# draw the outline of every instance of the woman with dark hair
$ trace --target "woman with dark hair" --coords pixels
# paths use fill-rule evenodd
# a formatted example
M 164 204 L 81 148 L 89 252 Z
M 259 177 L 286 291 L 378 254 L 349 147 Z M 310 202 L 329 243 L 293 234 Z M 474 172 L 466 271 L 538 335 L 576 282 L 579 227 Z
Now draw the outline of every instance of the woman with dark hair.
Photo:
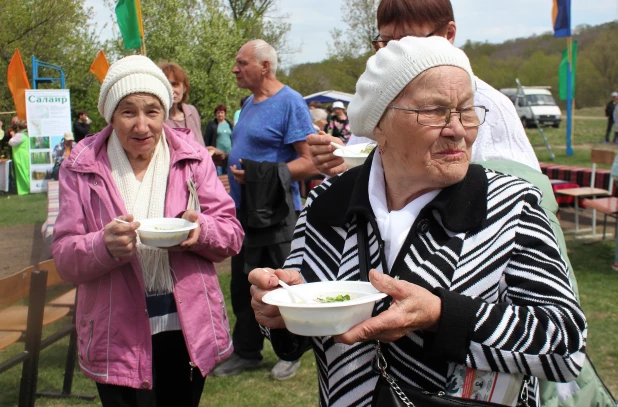
M 191 130 L 194 138 L 200 145 L 204 145 L 201 128 L 200 115 L 195 107 L 186 103 L 190 87 L 188 76 L 182 67 L 175 63 L 168 62 L 158 65 L 164 73 L 172 86 L 173 92 L 173 102 L 169 112 L 169 117 L 164 123 L 172 128 L 183 128 Z
M 226 119 L 227 107 L 224 105 L 218 105 L 215 109 L 215 118 L 207 126 L 204 136 L 204 142 L 206 146 L 213 146 L 223 154 L 222 159 L 216 161 L 218 175 L 227 174 L 227 161 L 231 148 L 231 136 L 233 125 L 230 121 Z

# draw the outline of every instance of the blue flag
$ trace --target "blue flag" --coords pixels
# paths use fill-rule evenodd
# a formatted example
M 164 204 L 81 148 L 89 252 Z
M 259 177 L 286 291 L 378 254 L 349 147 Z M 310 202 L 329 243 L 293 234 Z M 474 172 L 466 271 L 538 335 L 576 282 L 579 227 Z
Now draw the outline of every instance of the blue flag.
M 553 0 L 553 8 L 552 12 L 554 33 L 554 37 L 571 37 L 571 0 Z

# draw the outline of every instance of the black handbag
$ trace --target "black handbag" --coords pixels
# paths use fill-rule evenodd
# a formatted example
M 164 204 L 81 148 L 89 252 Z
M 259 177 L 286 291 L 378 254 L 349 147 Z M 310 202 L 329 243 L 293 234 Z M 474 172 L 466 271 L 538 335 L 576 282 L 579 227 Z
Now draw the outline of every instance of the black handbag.
M 500 407 L 505 405 L 450 396 L 443 392 L 434 393 L 422 390 L 418 388 L 404 385 L 399 385 L 393 377 L 387 373 L 387 363 L 381 348 L 381 343 L 376 341 L 376 355 L 374 361 L 374 367 L 381 373 L 374 391 L 371 407 Z M 366 220 L 358 218 L 357 223 L 357 234 L 359 258 L 360 281 L 369 281 L 368 274 L 370 267 L 366 230 Z M 524 380 L 518 403 L 519 407 L 529 407 L 528 400 L 528 380 Z M 387 309 L 390 303 L 388 296 L 382 310 Z M 378 313 L 374 308 L 373 317 Z M 383 261 L 383 256 L 381 252 L 380 256 Z
M 388 374 L 386 359 L 382 353 L 380 343 L 377 341 L 376 348 L 375 366 L 380 373 L 380 377 L 375 388 L 372 403 L 372 407 L 492 407 L 503 407 L 505 405 L 488 402 L 450 396 L 443 392 L 434 393 L 425 391 L 414 387 L 398 384 L 393 377 Z M 527 379 L 525 380 L 519 398 L 518 406 L 528 407 Z

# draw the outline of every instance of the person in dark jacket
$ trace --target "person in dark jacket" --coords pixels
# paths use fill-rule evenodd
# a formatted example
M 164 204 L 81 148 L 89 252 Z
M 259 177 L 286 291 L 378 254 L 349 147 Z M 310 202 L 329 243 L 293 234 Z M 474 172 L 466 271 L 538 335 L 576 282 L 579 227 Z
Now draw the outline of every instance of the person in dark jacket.
M 220 161 L 216 161 L 218 175 L 227 174 L 227 161 L 231 148 L 231 135 L 234 125 L 226 118 L 227 108 L 225 105 L 218 105 L 215 109 L 215 116 L 214 120 L 208 123 L 204 135 L 204 142 L 207 147 L 213 147 L 222 152 L 223 157 Z
M 609 138 L 611 131 L 613 125 L 614 127 L 614 120 L 613 115 L 615 107 L 618 101 L 618 92 L 612 92 L 610 96 L 611 96 L 611 100 L 607 104 L 605 110 L 605 115 L 607 118 L 608 123 L 607 124 L 607 128 L 605 138 L 605 143 L 609 143 Z M 618 141 L 615 135 L 613 142 L 617 143 Z
M 78 117 L 75 121 L 73 125 L 73 133 L 75 138 L 75 142 L 77 143 L 86 137 L 90 132 L 90 125 L 91 121 L 88 117 L 87 112 L 81 109 L 78 113 Z

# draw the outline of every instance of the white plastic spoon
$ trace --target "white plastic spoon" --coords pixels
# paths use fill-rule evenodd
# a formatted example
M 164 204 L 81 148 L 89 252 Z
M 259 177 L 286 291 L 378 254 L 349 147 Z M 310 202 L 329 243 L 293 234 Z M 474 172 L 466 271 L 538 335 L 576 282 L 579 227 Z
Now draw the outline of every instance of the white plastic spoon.
M 297 293 L 295 289 L 294 289 L 286 283 L 279 279 L 278 281 L 280 286 L 286 290 L 292 301 L 296 303 L 298 301 L 295 301 L 295 297 L 299 299 L 301 303 L 313 303 L 314 301 L 305 297 L 302 295 Z M 271 273 L 267 269 L 263 269 L 265 273 Z

